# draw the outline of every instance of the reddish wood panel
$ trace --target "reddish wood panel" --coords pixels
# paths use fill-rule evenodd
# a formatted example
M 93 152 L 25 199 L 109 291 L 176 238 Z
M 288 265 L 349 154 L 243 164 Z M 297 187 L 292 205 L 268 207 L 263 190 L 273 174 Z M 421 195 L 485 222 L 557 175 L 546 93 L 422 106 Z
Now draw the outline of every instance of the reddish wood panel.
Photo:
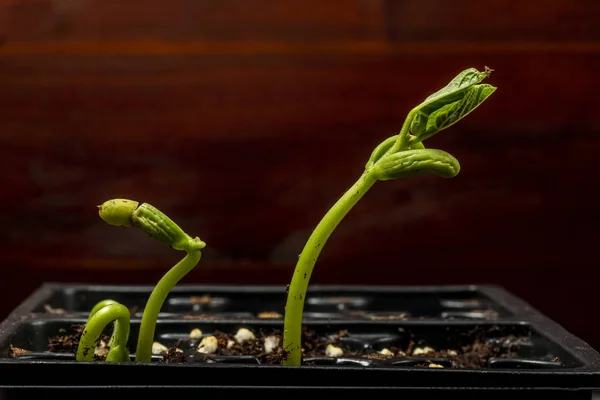
M 223 0 L 216 3 L 208 1 L 182 0 L 165 3 L 158 0 L 140 2 L 135 0 L 22 0 L 10 2 L 10 17 L 4 30 L 12 40 L 45 40 L 52 38 L 67 40 L 127 40 L 145 38 L 172 40 L 236 40 L 333 41 L 343 39 L 376 40 L 383 38 L 404 41 L 433 40 L 459 40 L 504 41 L 527 40 L 589 41 L 599 39 L 595 11 L 597 5 L 594 0 L 557 1 L 531 0 L 518 5 L 500 0 L 457 0 L 450 7 L 445 0 L 312 0 L 296 1 L 258 0 L 250 2 L 243 0 Z
M 386 0 L 385 5 L 385 15 L 390 39 L 400 41 L 430 40 L 434 41 L 475 40 L 484 42 L 493 41 L 597 41 L 600 37 L 600 32 L 597 26 L 597 2 L 593 0 L 554 1 L 542 0 L 530 0 L 519 3 L 499 0 L 457 0 L 449 4 L 444 0 Z
M 487 105 L 462 122 L 461 126 L 495 127 L 504 134 L 535 135 L 564 126 L 576 131 L 586 130 L 598 124 L 595 95 L 600 89 L 595 73 L 600 66 L 600 54 L 540 54 L 486 55 L 474 54 L 466 61 L 464 56 L 442 55 L 420 55 L 417 63 L 414 56 L 384 55 L 371 57 L 311 56 L 280 57 L 276 56 L 236 57 L 129 57 L 32 56 L 6 57 L 0 65 L 4 120 L 11 143 L 31 143 L 23 130 L 35 129 L 36 143 L 41 146 L 45 140 L 55 141 L 59 130 L 61 140 L 80 138 L 98 145 L 116 137 L 143 143 L 163 140 L 166 133 L 192 139 L 213 140 L 288 136 L 296 132 L 305 136 L 305 129 L 326 129 L 333 126 L 369 126 L 376 142 L 382 133 L 380 126 L 391 133 L 397 130 L 408 111 L 431 92 L 442 86 L 459 71 L 469 66 L 491 65 L 496 70 L 489 81 L 500 88 Z M 25 113 L 45 127 L 35 127 L 19 113 Z
M 490 66 L 496 70 L 489 81 L 500 88 L 485 105 L 459 124 L 429 140 L 428 144 L 454 153 L 463 165 L 459 176 L 450 180 L 425 177 L 378 183 L 338 227 L 321 256 L 312 282 L 394 284 L 497 283 L 508 287 L 596 345 L 597 322 L 584 314 L 587 304 L 595 301 L 593 284 L 600 278 L 596 254 L 599 189 L 595 165 L 600 156 L 599 107 L 600 30 L 593 19 L 600 9 L 595 1 L 532 1 L 517 6 L 499 2 L 455 1 L 450 8 L 444 0 L 369 1 L 180 1 L 172 2 L 23 0 L 0 3 L 0 158 L 4 172 L 0 188 L 1 264 L 7 272 L 0 291 L 14 297 L 0 307 L 0 315 L 42 281 L 55 280 L 152 284 L 179 255 L 133 230 L 119 230 L 100 222 L 94 206 L 110 197 L 128 197 L 155 204 L 208 244 L 201 266 L 185 282 L 286 283 L 307 236 L 324 213 L 360 173 L 374 145 L 398 131 L 408 110 L 464 68 Z M 563 306 L 566 300 L 580 307 L 574 311 Z
M 167 40 L 290 40 L 338 40 L 342 38 L 367 39 L 380 38 L 385 31 L 381 22 L 382 0 L 311 0 L 284 2 L 276 0 L 261 0 L 249 2 L 244 0 L 222 0 L 217 3 L 209 1 L 183 0 L 167 2 L 156 0 L 139 1 L 133 0 L 56 0 L 52 1 L 30 1 L 14 4 L 10 11 L 11 18 L 6 29 L 8 36 L 13 40 L 46 40 L 51 37 L 66 40 L 126 40 L 148 38 Z

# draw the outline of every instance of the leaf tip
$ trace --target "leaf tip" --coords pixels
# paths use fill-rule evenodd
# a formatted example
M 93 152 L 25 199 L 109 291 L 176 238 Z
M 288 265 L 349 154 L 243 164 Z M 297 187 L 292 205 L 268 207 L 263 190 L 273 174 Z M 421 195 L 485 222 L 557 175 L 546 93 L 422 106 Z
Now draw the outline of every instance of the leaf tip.
M 488 97 L 497 90 L 497 87 L 492 85 L 487 84 L 484 84 L 480 85 L 483 89 L 484 96 L 487 98 Z

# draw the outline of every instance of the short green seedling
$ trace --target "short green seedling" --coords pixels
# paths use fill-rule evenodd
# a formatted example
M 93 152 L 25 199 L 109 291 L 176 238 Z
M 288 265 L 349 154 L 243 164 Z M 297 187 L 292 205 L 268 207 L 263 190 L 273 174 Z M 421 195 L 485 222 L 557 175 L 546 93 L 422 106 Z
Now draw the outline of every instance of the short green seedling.
M 125 227 L 138 227 L 151 237 L 172 248 L 186 252 L 186 256 L 166 273 L 157 284 L 151 294 L 144 310 L 140 327 L 136 351 L 136 362 L 150 362 L 155 329 L 160 310 L 172 288 L 189 272 L 197 265 L 201 257 L 201 251 L 206 244 L 197 237 L 193 238 L 188 235 L 176 224 L 158 209 L 146 203 L 140 204 L 132 200 L 120 199 L 112 199 L 99 206 L 99 213 L 101 218 L 110 225 Z M 107 325 L 114 321 L 114 328 L 108 345 L 110 348 L 105 361 L 130 361 L 127 345 L 130 328 L 130 313 L 126 307 L 113 300 L 108 299 L 96 304 L 90 314 L 79 343 L 76 357 L 77 361 L 93 361 L 97 341 Z
M 446 178 L 454 177 L 459 173 L 460 167 L 459 162 L 451 155 L 441 150 L 426 149 L 422 143 L 426 139 L 456 123 L 476 108 L 497 89 L 493 86 L 480 83 L 491 74 L 492 70 L 486 67 L 483 72 L 470 68 L 460 73 L 446 86 L 428 97 L 419 105 L 410 111 L 399 133 L 385 140 L 374 149 L 363 173 L 357 181 L 332 207 L 325 215 L 310 236 L 298 259 L 288 292 L 284 321 L 283 347 L 287 354 L 284 365 L 297 366 L 301 364 L 301 332 L 304 303 L 310 278 L 317 259 L 327 240 L 341 221 L 355 205 L 376 182 L 401 178 L 414 175 L 434 174 Z

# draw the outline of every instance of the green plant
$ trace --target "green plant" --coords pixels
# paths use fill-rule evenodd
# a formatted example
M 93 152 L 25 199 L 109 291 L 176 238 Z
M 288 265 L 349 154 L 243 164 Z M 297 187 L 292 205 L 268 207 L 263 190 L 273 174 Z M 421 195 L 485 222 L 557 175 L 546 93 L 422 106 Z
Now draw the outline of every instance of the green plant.
M 296 366 L 301 364 L 301 334 L 303 309 L 310 278 L 317 259 L 327 240 L 341 221 L 353 207 L 377 181 L 396 179 L 414 175 L 433 174 L 448 178 L 456 176 L 460 169 L 459 162 L 451 155 L 441 150 L 424 148 L 422 141 L 449 127 L 464 117 L 476 108 L 497 89 L 493 86 L 480 83 L 491 74 L 492 70 L 486 67 L 483 72 L 470 68 L 460 73 L 447 85 L 431 95 L 410 111 L 399 133 L 385 140 L 375 148 L 366 164 L 364 172 L 350 189 L 346 191 L 324 216 L 310 236 L 298 259 L 288 290 L 284 321 L 283 346 L 287 354 L 283 365 Z
M 129 337 L 130 325 L 130 314 L 128 308 L 112 300 L 103 300 L 94 306 L 89 316 L 78 346 L 76 357 L 76 361 L 92 361 L 94 357 L 97 342 L 106 326 L 110 323 L 114 321 L 114 328 L 110 339 L 107 345 L 110 349 L 106 357 L 106 361 L 130 361 L 129 352 L 127 348 L 127 342 Z
M 155 328 L 160 310 L 172 288 L 190 271 L 197 265 L 201 257 L 201 251 L 206 244 L 197 237 L 193 238 L 188 235 L 176 224 L 158 209 L 146 203 L 140 204 L 132 200 L 120 199 L 114 199 L 105 202 L 99 208 L 100 217 L 106 222 L 111 225 L 123 227 L 138 227 L 151 237 L 176 250 L 186 251 L 186 256 L 166 273 L 157 284 L 150 295 L 144 310 L 139 331 L 136 353 L 136 362 L 150 362 Z M 111 338 L 108 344 L 110 348 L 106 361 L 129 361 L 129 354 L 126 346 L 130 328 L 130 317 L 129 310 L 124 306 L 113 300 L 108 299 L 95 305 L 90 314 L 79 343 L 76 357 L 77 361 L 89 361 L 93 360 L 96 344 L 102 332 L 110 322 L 115 322 Z

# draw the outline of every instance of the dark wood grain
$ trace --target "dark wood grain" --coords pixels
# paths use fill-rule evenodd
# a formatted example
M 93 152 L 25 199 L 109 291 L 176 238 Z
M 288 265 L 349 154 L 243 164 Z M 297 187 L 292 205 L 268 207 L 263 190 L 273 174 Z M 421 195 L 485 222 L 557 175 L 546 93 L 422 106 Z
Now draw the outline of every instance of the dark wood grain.
M 83 1 L 56 0 L 52 1 L 30 1 L 16 2 L 11 9 L 12 18 L 6 29 L 13 40 L 46 40 L 50 38 L 58 38 L 69 41 L 90 40 L 116 41 L 142 39 L 158 39 L 170 41 L 209 40 L 223 41 L 236 40 L 279 40 L 288 41 L 362 39 L 382 38 L 385 31 L 381 21 L 383 3 L 379 1 L 361 0 L 312 0 L 283 2 L 276 0 L 261 0 L 253 2 L 242 0 L 221 0 L 218 4 L 210 1 L 180 0 L 166 3 L 159 0 L 121 0 Z
M 150 241 L 137 231 L 112 228 L 99 220 L 95 206 L 110 197 L 129 197 L 154 204 L 208 243 L 202 264 L 185 282 L 250 283 L 286 283 L 307 236 L 325 212 L 359 175 L 373 147 L 398 131 L 408 110 L 467 66 L 495 68 L 490 81 L 500 89 L 466 120 L 428 141 L 428 146 L 448 150 L 461 161 L 462 171 L 454 180 L 425 177 L 378 183 L 338 227 L 322 254 L 312 282 L 394 284 L 498 283 L 507 287 L 598 347 L 597 320 L 586 315 L 595 300 L 595 284 L 600 276 L 597 259 L 599 186 L 596 170 L 600 155 L 599 106 L 600 32 L 596 20 L 600 6 L 591 0 L 565 1 L 532 0 L 517 6 L 503 1 L 440 0 L 222 1 L 96 1 L 25 0 L 0 2 L 0 157 L 2 169 L 0 193 L 0 262 L 6 273 L 0 288 L 7 300 L 0 308 L 3 315 L 40 282 L 57 280 L 108 283 L 153 283 L 181 255 Z
M 562 42 L 574 41 L 581 42 L 597 41 L 600 37 L 596 21 L 598 3 L 593 0 L 555 1 L 531 0 L 517 4 L 512 2 L 497 0 L 484 1 L 472 0 L 456 0 L 450 5 L 440 0 L 410 0 L 406 1 L 386 0 L 384 6 L 389 38 L 395 41 L 414 41 L 416 37 L 421 40 L 441 41 L 448 40 L 471 40 L 476 39 L 483 42 L 512 42 L 529 41 Z

